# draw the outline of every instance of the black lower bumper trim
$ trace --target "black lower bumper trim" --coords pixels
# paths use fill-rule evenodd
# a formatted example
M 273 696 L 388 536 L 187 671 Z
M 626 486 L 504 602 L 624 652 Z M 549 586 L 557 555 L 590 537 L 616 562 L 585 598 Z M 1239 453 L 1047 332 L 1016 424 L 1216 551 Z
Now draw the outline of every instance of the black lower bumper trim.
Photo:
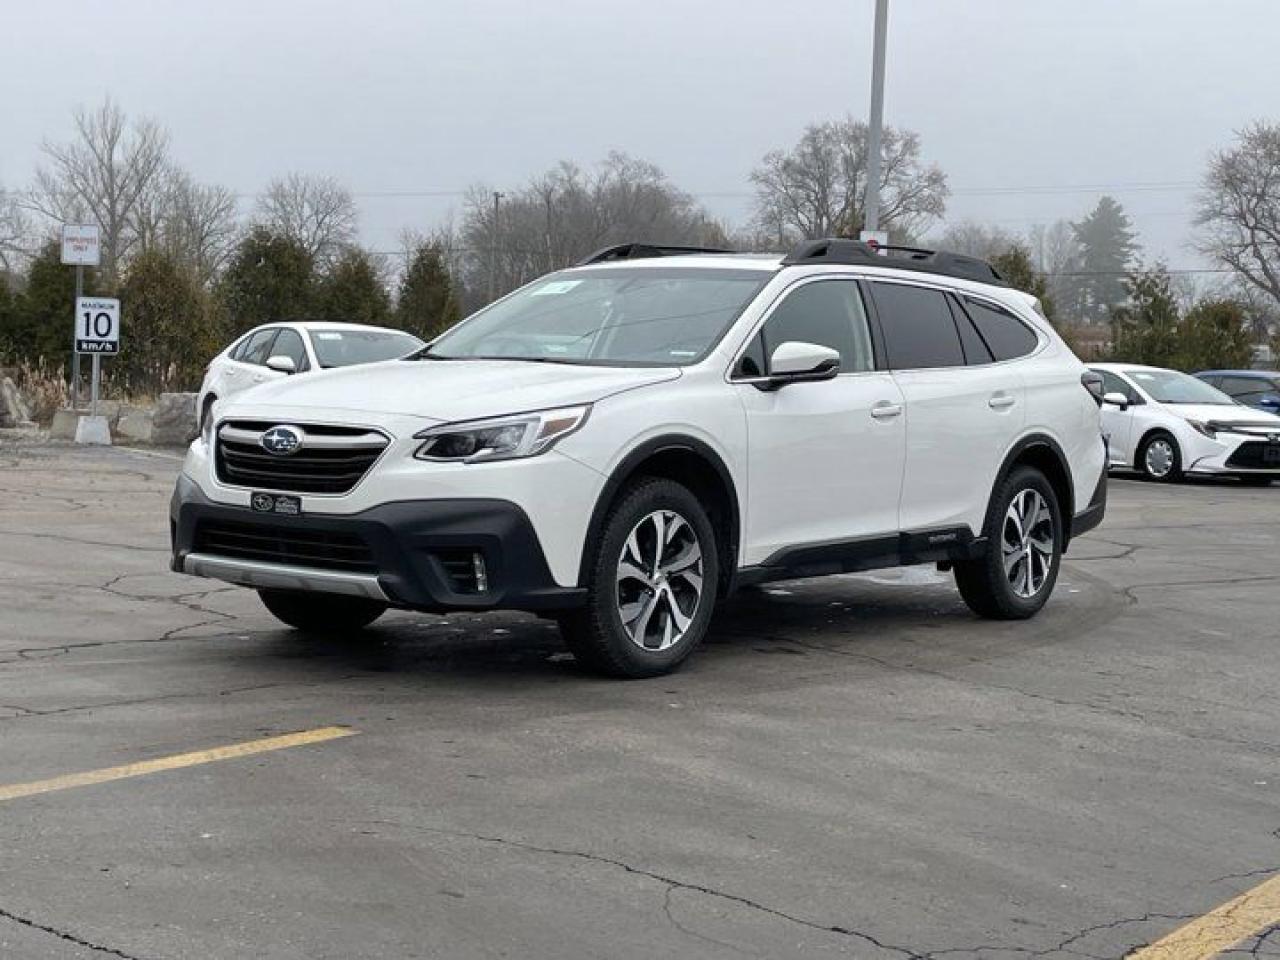
M 1107 500 L 1108 469 L 1105 463 L 1102 472 L 1088 507 L 1072 519 L 1071 534 L 1072 539 L 1089 531 L 1100 525 L 1105 515 Z
M 296 542 L 305 536 L 310 543 L 336 542 L 350 554 L 354 542 L 365 546 L 380 587 L 396 606 L 429 612 L 508 609 L 542 612 L 580 607 L 585 601 L 585 589 L 559 586 L 553 578 L 530 520 L 520 507 L 508 501 L 489 499 L 454 499 L 393 502 L 348 515 L 263 516 L 247 508 L 216 503 L 208 499 L 194 482 L 182 475 L 177 482 L 170 507 L 174 569 L 181 572 L 185 555 L 194 552 L 212 553 L 204 529 L 231 526 L 243 533 L 261 532 L 259 539 L 240 538 L 254 547 L 254 561 L 273 562 L 272 543 L 279 544 L 279 563 L 299 565 Z M 460 578 L 458 557 L 482 557 L 484 581 Z

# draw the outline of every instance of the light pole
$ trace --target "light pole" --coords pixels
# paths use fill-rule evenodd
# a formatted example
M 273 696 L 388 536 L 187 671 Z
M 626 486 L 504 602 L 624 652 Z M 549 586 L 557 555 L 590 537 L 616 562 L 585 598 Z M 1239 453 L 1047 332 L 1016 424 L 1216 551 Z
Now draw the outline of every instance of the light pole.
M 498 251 L 498 226 L 499 204 L 504 194 L 495 190 L 492 195 L 493 205 L 491 231 L 491 244 L 489 270 L 489 283 L 488 298 L 490 302 L 496 300 L 496 286 Z
M 870 114 L 868 136 L 867 183 L 865 201 L 864 229 L 868 232 L 879 231 L 882 126 L 883 122 L 883 109 L 888 0 L 876 0 L 875 13 Z

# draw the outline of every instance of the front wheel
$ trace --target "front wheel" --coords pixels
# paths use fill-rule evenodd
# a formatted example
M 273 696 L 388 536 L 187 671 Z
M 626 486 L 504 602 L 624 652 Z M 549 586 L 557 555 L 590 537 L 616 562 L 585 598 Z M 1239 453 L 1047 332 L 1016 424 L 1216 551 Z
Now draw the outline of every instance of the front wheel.
M 1143 444 L 1138 455 L 1138 467 L 1146 479 L 1159 482 L 1174 482 L 1182 478 L 1182 467 L 1180 450 L 1176 441 L 1172 435 L 1162 432 L 1157 432 L 1149 437 Z
M 640 481 L 625 492 L 608 514 L 591 561 L 586 607 L 560 618 L 561 631 L 576 659 L 591 670 L 619 678 L 652 677 L 672 671 L 691 654 L 704 637 L 715 606 L 719 571 L 714 529 L 701 503 L 685 486 L 670 480 L 653 478 Z
M 376 601 L 333 594 L 267 589 L 257 591 L 267 610 L 284 623 L 306 633 L 328 635 L 361 629 L 374 621 L 386 611 L 387 605 Z
M 1053 487 L 1039 470 L 1023 466 L 1013 470 L 995 492 L 984 530 L 988 550 L 981 558 L 957 562 L 954 567 L 956 582 L 962 597 L 971 609 L 981 616 L 994 619 L 1023 619 L 1031 617 L 1043 607 L 1055 585 L 1062 551 L 1063 527 L 1060 507 Z

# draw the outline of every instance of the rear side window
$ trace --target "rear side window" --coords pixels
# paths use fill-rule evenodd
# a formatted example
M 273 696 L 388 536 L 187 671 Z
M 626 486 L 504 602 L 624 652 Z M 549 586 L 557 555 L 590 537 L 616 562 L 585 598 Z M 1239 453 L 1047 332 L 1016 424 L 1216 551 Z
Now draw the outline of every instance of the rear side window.
M 832 348 L 839 352 L 841 360 L 840 372 L 859 372 L 874 369 L 874 361 L 866 314 L 856 280 L 825 280 L 805 284 L 787 294 L 765 323 L 759 348 L 752 347 L 747 354 L 757 361 L 761 355 L 767 359 L 780 344 L 789 341 L 811 343 Z
M 986 343 L 978 332 L 970 318 L 954 299 L 950 299 L 954 317 L 960 335 L 966 360 L 969 365 L 981 365 L 993 362 L 994 358 Z
M 965 366 L 965 358 L 956 325 L 944 294 L 936 290 L 896 283 L 874 282 L 870 284 L 880 320 L 890 368 L 900 370 L 961 366 Z
M 268 358 L 271 345 L 278 331 L 278 328 L 268 328 L 257 332 L 250 336 L 240 350 L 237 359 L 245 363 L 260 365 L 264 364 Z
M 968 297 L 962 297 L 963 305 L 996 361 L 1016 359 L 1033 352 L 1039 342 L 1037 336 L 1024 324 L 1011 313 L 996 306 Z

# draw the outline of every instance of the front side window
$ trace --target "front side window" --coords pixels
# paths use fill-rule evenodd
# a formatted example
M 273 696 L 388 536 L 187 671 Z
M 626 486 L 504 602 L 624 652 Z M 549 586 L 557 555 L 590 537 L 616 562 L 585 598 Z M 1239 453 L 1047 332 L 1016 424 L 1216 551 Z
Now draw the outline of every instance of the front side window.
M 1143 402 L 1134 387 L 1111 371 L 1105 370 L 1093 370 L 1103 378 L 1103 393 L 1121 393 L 1126 397 L 1129 403 L 1135 405 Z
M 840 353 L 840 373 L 874 370 L 874 358 L 866 313 L 857 282 L 850 280 L 825 280 L 804 284 L 786 294 L 747 349 L 739 365 L 739 372 L 744 376 L 757 376 L 765 374 L 769 357 L 780 344 L 787 342 L 804 342 L 828 347 Z
M 644 267 L 566 271 L 546 277 L 486 309 L 439 337 L 422 356 L 429 359 L 506 359 L 585 364 L 641 366 L 680 366 L 698 362 L 712 349 L 774 273 L 761 270 L 648 266 Z
M 271 348 L 270 356 L 287 356 L 294 361 L 296 373 L 306 371 L 310 366 L 303 341 L 300 335 L 293 329 L 283 328 L 279 333 Z
M 1173 404 L 1235 405 L 1235 401 L 1226 394 L 1207 383 L 1189 375 L 1171 370 L 1155 370 L 1125 369 L 1124 374 L 1155 400 L 1160 403 Z
M 256 332 L 249 337 L 244 346 L 239 352 L 238 360 L 247 364 L 264 365 L 269 356 L 270 348 L 279 328 L 268 328 Z
M 956 325 L 944 294 L 938 290 L 896 283 L 874 282 L 870 284 L 880 320 L 890 367 L 899 370 L 962 366 L 966 363 Z
M 1000 361 L 1015 359 L 1033 352 L 1039 343 L 1038 337 L 1011 313 L 996 306 L 970 297 L 962 297 L 963 306 L 988 347 L 995 360 Z
M 422 341 L 408 333 L 374 330 L 321 330 L 311 330 L 312 343 L 319 365 L 323 369 L 398 359 L 407 356 L 422 347 Z

